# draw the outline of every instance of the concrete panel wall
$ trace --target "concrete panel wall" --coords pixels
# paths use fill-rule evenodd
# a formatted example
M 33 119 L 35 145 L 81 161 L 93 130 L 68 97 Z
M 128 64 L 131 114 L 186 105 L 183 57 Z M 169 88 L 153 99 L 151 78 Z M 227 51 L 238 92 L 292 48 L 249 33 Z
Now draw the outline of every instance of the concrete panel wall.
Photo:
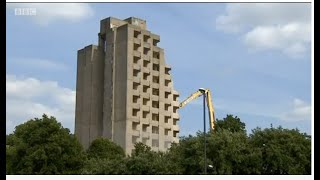
M 85 51 L 86 50 L 82 49 L 78 51 L 77 56 L 77 72 L 76 91 L 76 98 L 75 126 L 75 134 L 82 145 L 83 144 L 87 144 L 88 138 L 86 138 L 87 136 L 87 132 L 86 134 L 84 130 L 85 126 L 84 123 L 85 123 L 82 116 L 83 108 L 83 103 L 84 83 L 84 69 L 86 61 L 85 56 Z
M 98 137 L 102 136 L 103 128 L 102 124 L 103 125 L 102 121 L 103 117 L 103 100 L 104 92 L 103 94 L 104 86 L 103 88 L 104 78 L 104 53 L 102 48 L 93 45 L 92 64 L 92 95 L 91 101 L 92 101 L 91 107 L 92 105 L 91 112 L 91 121 L 90 142 L 91 142 Z
M 165 63 L 163 50 L 156 45 L 160 40 L 160 36 L 152 33 L 146 29 L 146 21 L 132 17 L 122 20 L 111 17 L 101 20 L 100 24 L 99 41 L 99 46 L 89 46 L 78 52 L 77 85 L 76 110 L 76 123 L 75 132 L 81 143 L 87 148 L 92 140 L 99 136 L 102 136 L 110 139 L 124 148 L 127 154 L 131 153 L 135 142 L 142 142 L 152 147 L 153 150 L 165 151 L 169 147 L 172 142 L 178 142 L 178 137 L 172 137 L 179 132 L 179 127 L 173 123 L 178 122 L 179 117 L 177 112 L 173 112 L 179 103 L 175 98 L 179 95 L 173 88 L 171 76 L 167 71 L 169 67 Z M 159 82 L 153 82 L 153 77 L 157 78 Z M 137 89 L 134 89 L 134 85 L 138 84 Z M 155 107 L 153 107 L 153 102 L 157 102 Z M 134 115 L 134 109 L 138 109 Z M 155 90 L 159 92 L 154 95 Z M 154 65 L 159 68 L 154 69 Z
M 127 82 L 127 49 L 128 44 L 127 39 L 128 29 L 126 25 L 124 25 L 116 29 L 115 52 L 115 67 L 114 72 L 115 70 L 114 76 L 115 74 L 114 81 L 114 108 L 113 106 L 114 114 L 114 129 L 113 140 L 125 149 L 126 149 L 126 128 L 127 130 L 126 123 L 126 112 Z
M 113 72 L 114 50 L 114 33 L 110 28 L 104 35 L 107 43 L 106 44 L 105 58 L 104 65 L 104 88 L 103 119 L 103 137 L 109 138 L 109 139 L 113 140 L 113 114 L 112 116 L 113 110 L 112 112 L 113 104 L 113 83 L 114 81 L 113 76 Z
M 77 83 L 76 104 L 76 115 L 75 119 L 76 123 L 75 128 L 75 133 L 82 145 L 86 148 L 90 145 L 91 141 L 101 135 L 101 129 L 100 132 L 98 126 L 101 126 L 102 112 L 102 101 L 98 99 L 103 96 L 103 91 L 102 87 L 103 81 L 103 67 L 102 65 L 103 61 L 101 52 L 97 46 L 90 45 L 81 50 L 78 51 Z

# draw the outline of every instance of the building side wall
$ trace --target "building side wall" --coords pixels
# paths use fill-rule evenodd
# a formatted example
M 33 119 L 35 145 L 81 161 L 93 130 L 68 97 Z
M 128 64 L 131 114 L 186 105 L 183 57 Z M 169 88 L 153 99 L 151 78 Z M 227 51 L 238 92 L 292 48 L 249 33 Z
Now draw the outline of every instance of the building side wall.
M 126 25 L 120 27 L 115 30 L 115 43 L 116 41 L 115 48 L 115 59 L 114 64 L 115 62 L 114 75 L 114 99 L 113 108 L 114 112 L 113 139 L 114 141 L 126 150 L 127 150 L 126 136 L 127 132 L 126 112 L 127 106 L 126 108 L 127 86 L 127 48 L 128 44 L 127 40 L 128 32 Z
M 75 133 L 84 148 L 88 148 L 91 142 L 101 134 L 101 130 L 100 133 L 98 128 L 101 124 L 99 120 L 102 118 L 102 101 L 98 99 L 103 96 L 103 91 L 102 87 L 103 81 L 103 66 L 101 66 L 103 61 L 103 57 L 100 51 L 97 46 L 90 45 L 81 50 L 78 51 L 77 82 L 76 105 L 75 129 Z
M 177 123 L 180 120 L 177 111 L 179 104 L 178 99 L 179 93 L 173 89 L 173 85 L 172 78 L 170 74 L 171 67 L 165 63 L 164 52 L 157 44 L 160 40 L 160 36 L 152 33 L 146 29 L 146 21 L 132 17 L 122 20 L 111 17 L 101 20 L 99 36 L 99 46 L 88 46 L 83 49 L 78 51 L 77 84 L 76 109 L 76 121 L 75 134 L 86 149 L 91 141 L 100 136 L 108 138 L 122 147 L 128 155 L 130 155 L 135 143 L 141 142 L 151 147 L 156 151 L 164 151 L 168 149 L 172 142 L 178 143 L 179 127 Z
M 104 54 L 103 50 L 99 47 L 95 47 L 93 50 L 92 59 L 93 59 L 92 64 L 92 78 L 91 82 L 92 86 L 92 90 L 91 119 L 92 119 L 90 135 L 90 143 L 95 139 L 102 136 L 103 128 L 102 124 L 103 125 L 102 121 L 103 117 L 103 103 L 104 89 L 103 85 L 104 81 Z
M 113 75 L 114 47 L 114 33 L 111 29 L 104 34 L 103 35 L 105 38 L 106 43 L 105 51 L 104 72 L 104 89 L 103 110 L 103 137 L 109 138 L 109 139 L 113 140 L 113 115 L 112 117 L 113 110 L 112 112 L 113 104 L 113 89 L 114 83 Z

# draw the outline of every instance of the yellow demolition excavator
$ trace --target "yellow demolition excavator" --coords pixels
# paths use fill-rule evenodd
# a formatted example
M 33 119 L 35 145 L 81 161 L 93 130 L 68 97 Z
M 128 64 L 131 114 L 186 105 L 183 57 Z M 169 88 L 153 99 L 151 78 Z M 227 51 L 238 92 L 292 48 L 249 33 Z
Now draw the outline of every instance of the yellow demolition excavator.
M 183 107 L 191 101 L 202 95 L 204 95 L 206 99 L 208 109 L 209 113 L 210 123 L 210 130 L 214 130 L 214 124 L 215 120 L 214 109 L 213 104 L 211 98 L 211 93 L 209 89 L 200 88 L 199 90 L 192 94 L 186 99 L 179 104 L 179 108 L 181 108 Z

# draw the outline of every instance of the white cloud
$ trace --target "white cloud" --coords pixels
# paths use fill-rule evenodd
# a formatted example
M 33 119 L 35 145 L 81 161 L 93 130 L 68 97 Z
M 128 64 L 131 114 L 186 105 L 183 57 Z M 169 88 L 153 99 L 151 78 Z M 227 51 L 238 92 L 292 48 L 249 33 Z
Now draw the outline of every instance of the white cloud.
M 70 89 L 59 86 L 57 82 L 53 81 L 41 81 L 37 79 L 33 78 L 16 77 L 15 75 L 6 75 L 6 116 L 7 128 L 6 126 L 7 133 L 11 133 L 14 129 L 15 126 L 20 124 L 30 119 L 37 117 L 41 117 L 43 113 L 56 117 L 58 121 L 60 121 L 64 127 L 69 128 L 72 133 L 74 126 L 75 100 L 75 91 Z
M 228 4 L 226 10 L 226 15 L 219 16 L 216 20 L 216 29 L 228 32 L 241 34 L 243 40 L 251 52 L 252 51 L 278 50 L 292 58 L 298 58 L 305 54 L 308 46 L 311 40 L 311 7 L 309 3 L 236 3 Z
M 216 105 L 217 112 L 222 111 L 220 110 L 235 114 L 241 113 L 250 115 L 261 116 L 277 119 L 280 121 L 292 122 L 305 121 L 311 121 L 311 107 L 310 103 L 308 103 L 298 98 L 293 98 L 292 102 L 282 103 L 284 102 L 261 103 L 254 102 L 250 101 L 234 99 L 226 99 L 216 98 L 215 101 L 218 107 Z
M 61 21 L 78 22 L 85 19 L 93 16 L 94 12 L 90 5 L 85 3 L 11 3 L 6 5 L 8 9 L 9 8 L 12 9 L 13 14 L 15 8 L 35 8 L 36 10 L 36 15 L 32 16 L 27 16 L 33 19 L 37 24 L 42 25 L 47 25 L 52 22 L 55 21 Z
M 14 66 L 21 66 L 30 68 L 35 69 L 42 69 L 55 71 L 60 70 L 67 70 L 67 66 L 65 64 L 55 61 L 45 59 L 31 58 L 13 58 L 9 60 L 8 59 L 7 63 L 12 63 L 16 65 Z
M 307 103 L 300 99 L 296 98 L 293 101 L 291 108 L 292 108 L 291 110 L 280 115 L 280 118 L 285 121 L 289 121 L 293 122 L 298 121 L 310 121 L 311 119 L 311 108 L 310 104 Z

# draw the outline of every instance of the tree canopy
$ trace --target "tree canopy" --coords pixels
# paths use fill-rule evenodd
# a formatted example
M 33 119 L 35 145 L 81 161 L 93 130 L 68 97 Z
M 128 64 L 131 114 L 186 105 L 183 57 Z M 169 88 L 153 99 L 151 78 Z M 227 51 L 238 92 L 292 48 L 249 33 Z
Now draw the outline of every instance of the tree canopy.
M 6 162 L 7 174 L 77 174 L 83 165 L 85 157 L 82 147 L 74 135 L 70 134 L 69 130 L 65 128 L 53 117 L 49 117 L 44 114 L 41 119 L 36 118 L 20 125 L 16 126 L 14 133 L 7 136 Z
M 32 119 L 23 124 L 17 126 L 14 132 L 6 136 L 6 166 L 7 174 L 204 174 L 204 136 L 203 132 L 199 132 L 195 135 L 180 137 L 180 142 L 177 144 L 172 144 L 168 151 L 164 152 L 158 152 L 152 151 L 152 148 L 140 142 L 136 143 L 131 154 L 126 155 L 123 149 L 115 143 L 105 138 L 98 138 L 91 143 L 88 149 L 84 151 L 77 138 L 59 123 L 54 117 L 49 117 L 44 115 L 39 119 Z M 300 133 L 298 129 L 287 129 L 280 127 L 275 128 L 273 127 L 263 129 L 256 127 L 251 134 L 247 134 L 245 128 L 245 123 L 241 122 L 239 117 L 227 114 L 226 118 L 216 121 L 215 130 L 205 134 L 207 141 L 207 165 L 207 174 L 219 175 L 222 174 L 235 174 L 239 175 L 246 174 L 311 174 L 311 136 L 304 133 Z

